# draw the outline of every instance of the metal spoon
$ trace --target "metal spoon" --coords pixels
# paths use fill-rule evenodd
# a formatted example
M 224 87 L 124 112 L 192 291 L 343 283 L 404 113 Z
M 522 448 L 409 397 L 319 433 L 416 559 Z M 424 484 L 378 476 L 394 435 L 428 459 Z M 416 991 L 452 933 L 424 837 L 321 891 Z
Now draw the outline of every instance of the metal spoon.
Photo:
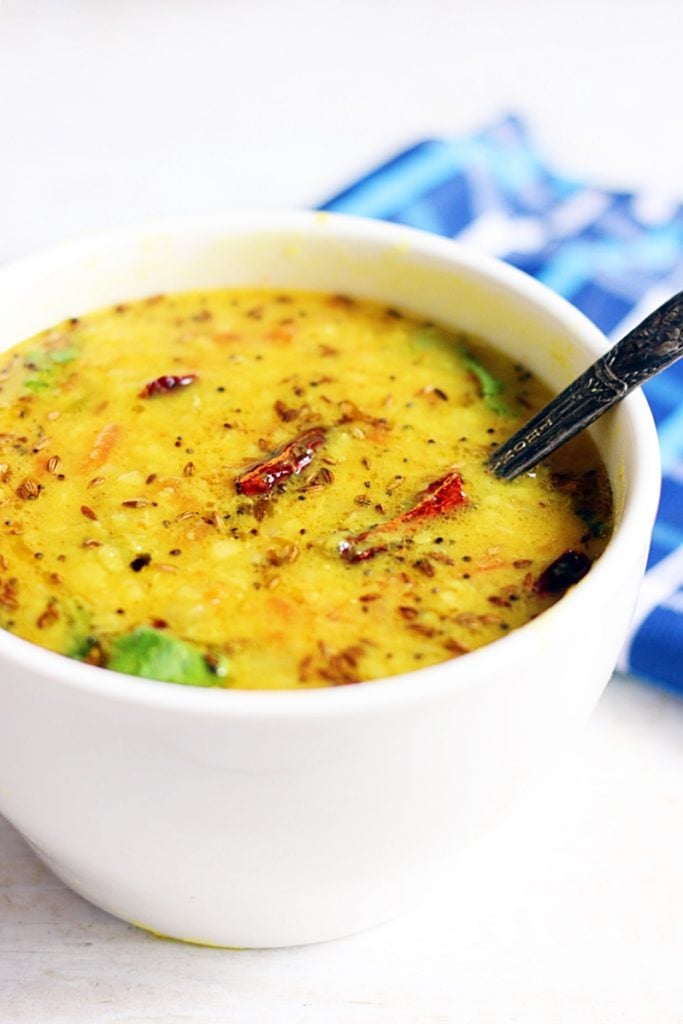
M 512 480 L 530 469 L 597 419 L 632 391 L 683 356 L 683 292 L 679 292 L 657 309 L 617 343 L 491 455 L 487 463 L 495 475 L 501 479 Z

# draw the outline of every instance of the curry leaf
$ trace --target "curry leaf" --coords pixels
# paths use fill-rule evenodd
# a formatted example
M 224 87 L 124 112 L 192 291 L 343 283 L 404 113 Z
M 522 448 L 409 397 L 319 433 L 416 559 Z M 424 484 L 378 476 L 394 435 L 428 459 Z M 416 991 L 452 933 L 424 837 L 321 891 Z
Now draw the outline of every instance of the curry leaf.
M 504 388 L 502 381 L 496 377 L 467 349 L 462 348 L 462 358 L 466 367 L 476 378 L 480 387 L 483 400 L 492 411 L 500 415 L 509 416 L 514 414 L 502 395 Z
M 227 672 L 226 659 L 208 659 L 197 647 L 167 633 L 148 627 L 141 627 L 114 640 L 106 667 L 114 671 L 156 680 L 205 687 L 220 685 Z
M 79 356 L 79 350 L 74 345 L 68 345 L 61 348 L 45 349 L 37 349 L 26 354 L 25 365 L 33 374 L 25 381 L 25 388 L 33 393 L 49 389 L 55 384 L 59 368 L 72 362 Z

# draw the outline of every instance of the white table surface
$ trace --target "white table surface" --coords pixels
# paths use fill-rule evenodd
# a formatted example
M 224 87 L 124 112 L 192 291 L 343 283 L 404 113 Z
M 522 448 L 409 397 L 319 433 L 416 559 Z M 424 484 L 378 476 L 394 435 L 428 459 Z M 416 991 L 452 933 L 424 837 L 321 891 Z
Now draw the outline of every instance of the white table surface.
M 0 261 L 71 235 L 143 219 L 235 207 L 307 206 L 320 200 L 397 148 L 425 136 L 464 132 L 512 109 L 527 117 L 547 154 L 564 168 L 606 184 L 673 195 L 683 193 L 680 98 L 683 7 L 678 0 L 533 0 L 413 0 L 281 0 L 0 0 Z M 0 1024 L 182 1024 L 514 1024 L 682 1024 L 683 1014 L 683 702 L 632 680 L 613 680 L 586 731 L 536 795 L 456 865 L 448 889 L 410 916 L 358 936 L 316 947 L 256 952 L 211 951 L 155 939 L 98 911 L 70 892 L 36 861 L 14 829 L 0 819 Z

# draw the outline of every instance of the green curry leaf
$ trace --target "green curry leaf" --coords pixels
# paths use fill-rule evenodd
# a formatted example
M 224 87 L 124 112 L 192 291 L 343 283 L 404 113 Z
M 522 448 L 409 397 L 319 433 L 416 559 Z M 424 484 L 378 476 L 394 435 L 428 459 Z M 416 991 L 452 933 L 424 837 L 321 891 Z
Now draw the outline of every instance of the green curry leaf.
M 49 389 L 51 385 L 50 381 L 41 375 L 40 376 L 28 379 L 25 382 L 25 388 L 34 393 Z
M 26 389 L 34 393 L 47 390 L 54 386 L 60 367 L 70 363 L 78 357 L 79 353 L 78 349 L 71 344 L 61 348 L 47 349 L 39 349 L 31 351 L 25 356 L 25 367 L 30 370 L 32 375 L 26 379 L 25 384 Z
M 599 538 L 604 537 L 607 531 L 607 524 L 599 518 L 594 510 L 587 508 L 577 509 L 576 514 L 585 524 L 592 537 Z
M 208 660 L 198 648 L 174 636 L 150 627 L 140 627 L 114 641 L 107 664 L 110 670 L 161 681 L 207 687 L 220 685 L 227 672 L 226 659 Z
M 50 362 L 57 365 L 66 364 L 75 360 L 80 352 L 73 346 L 54 350 L 54 351 L 50 353 Z
M 515 415 L 502 396 L 504 388 L 502 381 L 496 377 L 467 349 L 463 348 L 461 353 L 463 361 L 466 367 L 476 378 L 480 386 L 483 400 L 490 409 L 498 415 L 508 416 Z

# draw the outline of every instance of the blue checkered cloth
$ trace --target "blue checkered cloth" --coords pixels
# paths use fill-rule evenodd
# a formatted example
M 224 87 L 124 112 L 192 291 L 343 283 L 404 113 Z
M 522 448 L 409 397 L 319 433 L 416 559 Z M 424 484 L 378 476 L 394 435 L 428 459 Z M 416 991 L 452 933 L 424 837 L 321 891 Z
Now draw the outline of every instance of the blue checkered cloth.
M 322 205 L 322 209 L 383 219 L 450 237 L 509 261 L 563 295 L 615 340 L 664 300 L 683 288 L 683 205 L 648 195 L 607 191 L 555 173 L 540 159 L 521 120 L 508 116 L 490 128 L 462 139 L 424 141 L 402 152 Z M 683 693 L 683 360 L 649 382 L 645 389 L 658 426 L 664 473 L 662 495 L 650 555 L 631 634 L 618 667 Z

